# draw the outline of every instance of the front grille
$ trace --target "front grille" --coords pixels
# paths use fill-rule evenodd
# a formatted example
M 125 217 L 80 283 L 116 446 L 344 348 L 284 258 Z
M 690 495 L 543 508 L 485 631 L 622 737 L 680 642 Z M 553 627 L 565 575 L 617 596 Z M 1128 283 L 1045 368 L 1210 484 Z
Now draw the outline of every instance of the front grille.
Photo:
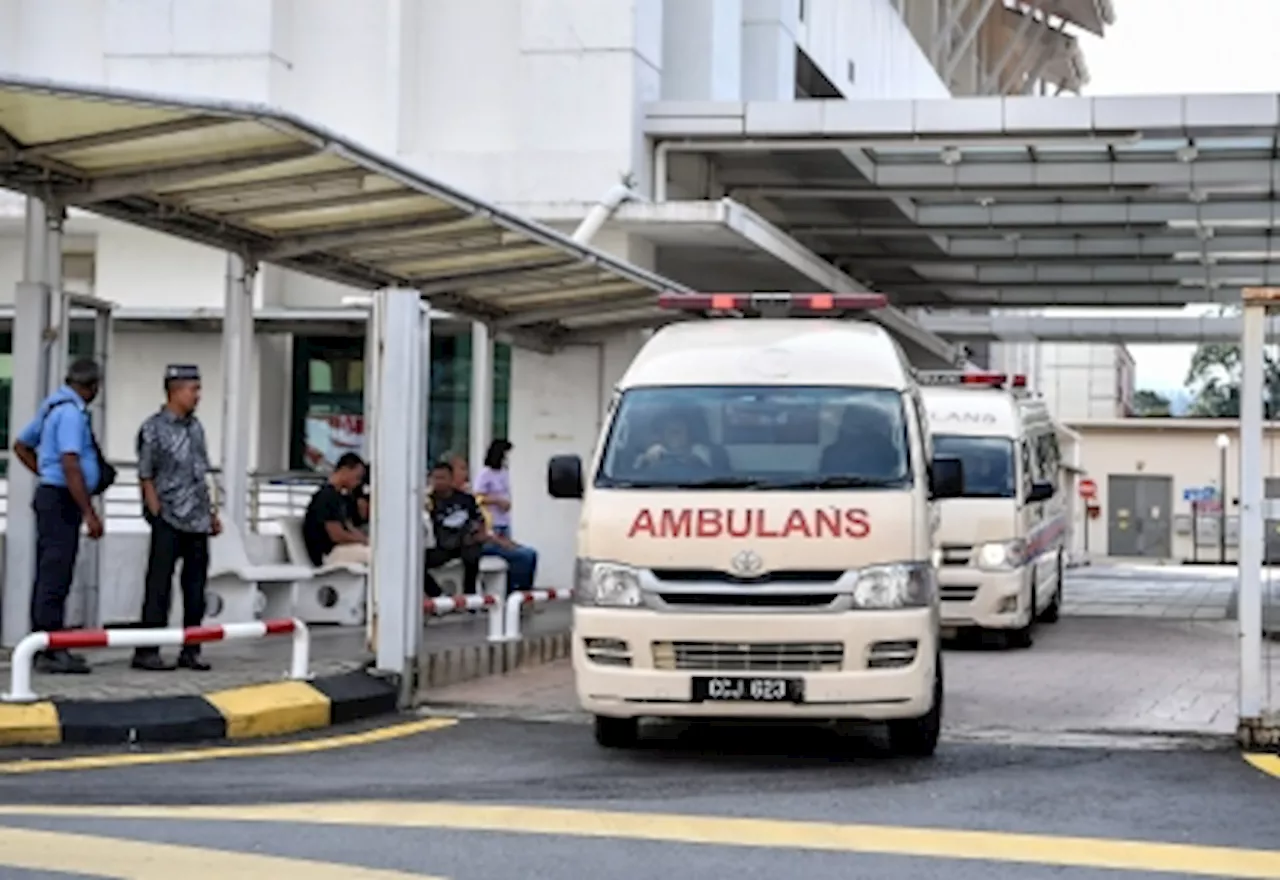
M 710 569 L 690 569 L 660 568 L 651 570 L 657 580 L 673 583 L 712 582 L 755 585 L 770 584 L 822 584 L 833 583 L 845 573 L 841 570 L 778 570 L 751 577 L 737 577 L 727 572 Z
M 844 645 L 838 642 L 816 643 L 760 643 L 667 641 L 653 643 L 653 664 L 656 669 L 671 670 L 791 672 L 837 671 L 842 667 L 844 658 Z
M 966 566 L 970 564 L 973 553 L 973 547 L 968 545 L 944 545 L 942 548 L 942 564 L 945 566 Z
M 979 588 L 977 585 L 939 585 L 939 592 L 941 601 L 961 601 L 965 602 L 973 600 L 978 592 Z
M 735 607 L 773 608 L 822 607 L 832 604 L 837 599 L 837 594 L 763 594 L 745 593 L 723 594 L 683 593 L 660 593 L 659 596 L 664 603 L 674 606 Z

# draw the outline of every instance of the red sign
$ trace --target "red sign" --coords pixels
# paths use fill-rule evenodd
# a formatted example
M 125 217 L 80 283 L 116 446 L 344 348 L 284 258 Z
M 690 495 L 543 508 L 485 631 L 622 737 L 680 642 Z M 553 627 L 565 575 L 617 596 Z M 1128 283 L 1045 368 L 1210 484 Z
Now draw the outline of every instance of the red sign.
M 643 509 L 638 512 L 628 532 L 628 538 L 643 535 L 655 538 L 787 538 L 791 537 L 860 539 L 868 536 L 871 530 L 867 510 L 824 508 L 806 510 L 794 509 L 785 512 L 760 509 L 668 509 L 656 510 Z
M 1078 492 L 1080 496 L 1085 499 L 1091 499 L 1097 496 L 1097 485 L 1092 479 L 1082 479 L 1078 485 Z

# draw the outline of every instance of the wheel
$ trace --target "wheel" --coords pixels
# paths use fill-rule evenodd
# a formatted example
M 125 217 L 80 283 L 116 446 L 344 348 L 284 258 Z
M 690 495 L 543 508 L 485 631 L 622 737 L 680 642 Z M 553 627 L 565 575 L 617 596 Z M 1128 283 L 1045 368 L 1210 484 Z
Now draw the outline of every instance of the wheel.
M 1026 649 L 1032 647 L 1034 640 L 1033 630 L 1036 620 L 1037 593 L 1036 586 L 1033 579 L 1030 594 L 1030 609 L 1028 621 L 1024 627 L 1014 630 L 1005 631 L 1004 636 L 1005 647 L 1013 649 Z
M 616 718 L 601 716 L 594 716 L 594 731 L 596 742 L 603 748 L 621 749 L 634 747 L 637 743 L 639 738 L 639 724 L 638 719 L 630 718 Z
M 931 707 L 925 715 L 914 718 L 893 720 L 888 722 L 888 731 L 889 745 L 892 752 L 898 755 L 910 757 L 931 757 L 935 752 L 940 738 L 944 697 L 942 656 L 938 655 L 933 691 L 933 699 Z
M 1046 623 L 1055 623 L 1059 621 L 1061 612 L 1061 607 L 1064 585 L 1064 567 L 1062 554 L 1059 553 L 1057 560 L 1056 578 L 1057 576 L 1056 589 L 1051 602 L 1040 616 L 1040 620 Z

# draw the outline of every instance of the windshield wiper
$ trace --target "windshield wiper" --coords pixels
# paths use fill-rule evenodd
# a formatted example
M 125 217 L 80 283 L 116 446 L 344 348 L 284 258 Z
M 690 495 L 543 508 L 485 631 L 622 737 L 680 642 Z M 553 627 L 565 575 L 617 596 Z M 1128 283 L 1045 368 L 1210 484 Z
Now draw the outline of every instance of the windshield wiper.
M 826 489 L 861 488 L 888 488 L 897 486 L 899 482 L 848 475 L 839 475 L 807 479 L 801 479 L 790 481 L 777 481 L 758 484 L 760 488 L 772 490 L 807 489 L 821 490 Z
M 756 478 L 736 477 L 718 477 L 703 480 L 687 481 L 615 480 L 611 479 L 601 484 L 603 488 L 643 489 L 718 489 L 757 488 L 766 484 Z

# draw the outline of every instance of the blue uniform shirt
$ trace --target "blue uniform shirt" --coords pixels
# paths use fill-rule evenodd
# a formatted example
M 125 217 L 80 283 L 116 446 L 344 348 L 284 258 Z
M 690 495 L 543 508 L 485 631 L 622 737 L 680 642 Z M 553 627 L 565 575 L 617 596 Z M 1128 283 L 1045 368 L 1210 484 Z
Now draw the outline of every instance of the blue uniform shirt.
M 84 400 L 69 386 L 64 385 L 43 402 L 36 416 L 18 435 L 17 441 L 36 450 L 40 484 L 66 488 L 66 479 L 60 458 L 65 454 L 77 454 L 87 491 L 92 492 L 99 479 L 101 467 L 93 444 L 89 418 Z M 51 408 L 55 404 L 65 400 L 71 403 Z

